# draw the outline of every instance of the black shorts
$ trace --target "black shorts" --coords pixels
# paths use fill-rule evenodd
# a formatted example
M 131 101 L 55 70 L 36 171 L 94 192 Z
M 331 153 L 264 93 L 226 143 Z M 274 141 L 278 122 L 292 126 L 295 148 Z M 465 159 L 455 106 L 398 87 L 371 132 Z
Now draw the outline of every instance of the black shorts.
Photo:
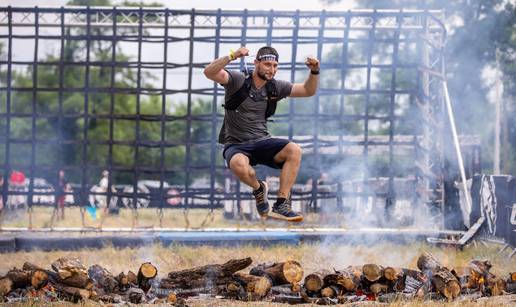
M 281 169 L 284 163 L 275 163 L 274 160 L 275 155 L 283 149 L 290 141 L 277 138 L 269 138 L 264 140 L 249 144 L 229 144 L 224 147 L 223 156 L 226 161 L 228 168 L 231 158 L 238 153 L 242 153 L 248 157 L 252 166 L 259 164 L 263 164 L 276 169 Z

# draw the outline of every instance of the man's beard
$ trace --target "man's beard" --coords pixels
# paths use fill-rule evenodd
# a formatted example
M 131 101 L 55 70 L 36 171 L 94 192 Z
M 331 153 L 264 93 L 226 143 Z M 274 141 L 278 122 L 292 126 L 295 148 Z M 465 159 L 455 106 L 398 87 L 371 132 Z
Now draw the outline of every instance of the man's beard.
M 265 81 L 269 81 L 270 80 L 266 77 L 265 73 L 262 72 L 258 70 L 257 72 L 257 76 L 263 80 Z

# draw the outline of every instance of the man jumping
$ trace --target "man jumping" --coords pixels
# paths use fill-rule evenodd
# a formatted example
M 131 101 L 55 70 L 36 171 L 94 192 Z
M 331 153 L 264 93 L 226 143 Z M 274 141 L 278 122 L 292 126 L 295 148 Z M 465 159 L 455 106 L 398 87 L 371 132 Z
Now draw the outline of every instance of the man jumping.
M 303 216 L 293 212 L 290 205 L 290 191 L 296 179 L 300 165 L 302 152 L 300 146 L 287 140 L 272 137 L 267 129 L 267 118 L 273 115 L 278 101 L 287 97 L 309 97 L 315 94 L 318 86 L 319 62 L 316 58 L 307 58 L 305 63 L 310 70 L 309 76 L 304 83 L 291 83 L 286 81 L 274 79 L 278 66 L 279 55 L 274 48 L 266 46 L 259 49 L 254 60 L 255 69 L 247 76 L 239 71 L 230 71 L 225 69 L 226 65 L 235 60 L 248 55 L 250 50 L 243 47 L 213 61 L 203 70 L 206 77 L 224 86 L 225 90 L 225 117 L 219 136 L 219 142 L 224 144 L 223 156 L 232 172 L 243 182 L 252 188 L 258 212 L 262 218 L 270 217 L 298 223 L 303 220 Z M 281 170 L 280 177 L 280 184 L 277 200 L 270 211 L 267 195 L 268 191 L 267 183 L 257 179 L 253 166 L 261 164 Z

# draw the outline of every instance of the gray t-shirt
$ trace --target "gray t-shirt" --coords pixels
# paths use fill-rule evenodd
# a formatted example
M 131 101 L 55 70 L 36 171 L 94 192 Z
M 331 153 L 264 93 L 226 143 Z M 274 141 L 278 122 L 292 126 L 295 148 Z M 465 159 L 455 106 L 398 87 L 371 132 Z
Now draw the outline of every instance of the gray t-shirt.
M 265 85 L 259 89 L 255 87 L 253 82 L 250 90 L 249 97 L 242 102 L 236 110 L 229 110 L 225 109 L 224 123 L 220 135 L 219 141 L 224 144 L 252 143 L 271 137 L 267 129 L 267 122 L 265 117 L 265 113 L 267 105 L 267 93 Z M 229 82 L 224 86 L 225 90 L 225 101 L 227 102 L 232 95 L 241 88 L 245 80 L 245 76 L 242 72 L 236 71 L 227 71 L 229 75 Z M 287 97 L 290 93 L 292 88 L 292 83 L 281 80 L 276 80 L 277 91 L 280 99 Z

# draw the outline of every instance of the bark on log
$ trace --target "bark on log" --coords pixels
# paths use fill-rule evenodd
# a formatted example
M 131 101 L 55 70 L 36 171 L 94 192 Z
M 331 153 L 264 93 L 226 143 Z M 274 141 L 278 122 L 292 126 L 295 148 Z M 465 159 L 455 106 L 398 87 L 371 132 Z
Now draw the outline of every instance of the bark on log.
M 258 265 L 250 270 L 250 274 L 258 276 L 268 275 L 271 279 L 273 281 L 273 285 L 293 284 L 297 284 L 302 280 L 304 272 L 302 266 L 298 262 L 293 260 L 290 260 L 285 262 L 269 264 L 266 263 Z
M 31 273 L 30 271 L 26 271 L 15 268 L 14 268 L 10 270 L 9 270 L 6 275 L 5 277 L 9 278 L 12 282 L 12 287 L 13 289 L 24 288 L 31 284 Z
M 0 278 L 0 297 L 4 297 L 9 293 L 11 292 L 13 288 L 13 284 L 12 280 L 7 277 L 4 277 Z
M 508 282 L 510 283 L 506 283 L 506 292 L 513 294 L 516 293 L 516 282 Z
M 116 278 L 118 285 L 120 291 L 125 291 L 129 289 L 130 285 L 128 276 L 123 272 L 121 272 Z
M 110 293 L 115 292 L 118 288 L 118 282 L 112 274 L 108 270 L 104 268 L 99 265 L 92 265 L 88 270 L 88 274 L 91 279 L 96 283 L 98 288 L 102 289 L 106 293 Z
M 314 293 L 318 292 L 323 288 L 324 284 L 324 276 L 328 275 L 331 273 L 327 271 L 322 271 L 320 272 L 315 272 L 310 274 L 305 277 L 304 282 L 304 286 L 308 293 Z
M 458 279 L 445 267 L 443 267 L 435 257 L 429 253 L 425 252 L 419 258 L 417 262 L 418 268 L 426 274 L 431 276 L 432 283 L 438 292 L 445 296 L 449 301 L 454 299 L 460 294 L 461 290 L 461 285 Z
M 491 277 L 493 278 L 488 278 L 487 283 L 487 288 L 489 289 L 489 293 L 491 296 L 495 296 L 502 295 L 506 289 L 506 282 L 501 278 L 495 277 Z
M 57 273 L 59 278 L 63 280 L 71 277 L 76 274 L 83 274 L 87 275 L 87 270 L 80 261 L 79 259 L 75 258 L 62 257 L 58 259 L 51 264 L 53 270 Z
M 463 267 L 457 267 L 451 270 L 452 274 L 459 280 L 462 289 L 476 289 L 480 291 L 484 291 L 486 279 L 484 276 L 480 275 L 469 266 Z
M 31 286 L 35 288 L 35 289 L 39 289 L 47 283 L 48 279 L 48 274 L 43 270 L 22 270 L 14 268 L 6 273 L 6 277 L 12 281 L 12 288 L 15 289 L 22 288 L 26 288 L 27 286 Z
M 363 274 L 362 272 L 362 268 L 349 266 L 345 269 L 341 271 L 335 271 L 335 273 L 329 274 L 324 277 L 324 285 L 337 285 L 341 286 L 348 291 L 352 291 L 356 289 L 360 284 L 361 279 Z
M 399 279 L 403 274 L 403 269 L 399 268 L 391 267 L 386 267 L 385 269 L 384 267 L 383 273 L 386 280 L 390 281 L 394 281 Z
M 128 271 L 127 277 L 130 284 L 138 285 L 137 284 L 137 276 L 134 272 L 130 271 Z
M 231 260 L 223 264 L 219 264 L 209 265 L 178 271 L 168 273 L 168 278 L 162 278 L 160 287 L 172 289 L 174 288 L 185 289 L 200 288 L 212 285 L 225 285 L 232 280 L 232 275 L 236 272 L 248 267 L 252 262 L 252 258 L 245 258 L 243 259 L 237 259 Z
M 266 296 L 270 290 L 272 286 L 272 280 L 267 276 L 256 276 L 248 274 L 236 273 L 232 275 L 244 288 L 247 293 L 251 295 L 252 299 L 260 299 Z
M 427 271 L 432 271 L 437 269 L 441 267 L 441 265 L 437 259 L 431 254 L 427 252 L 425 252 L 418 258 L 417 262 L 417 266 L 420 270 L 424 272 Z
M 435 270 L 433 272 L 432 278 L 432 282 L 435 287 L 438 291 L 440 293 L 444 296 L 449 300 L 453 300 L 459 296 L 461 292 L 461 286 L 459 282 L 455 276 L 447 269 L 443 267 Z
M 386 284 L 379 283 L 375 283 L 370 286 L 370 288 L 371 292 L 376 296 L 382 293 L 387 293 L 388 287 Z
M 28 271 L 32 271 L 31 283 L 34 288 L 39 289 L 47 284 L 48 281 L 55 282 L 57 282 L 57 274 L 54 272 L 50 270 L 45 269 L 38 266 L 29 262 L 25 262 L 23 265 L 22 269 Z
M 145 298 L 145 294 L 143 289 L 133 287 L 129 289 L 126 294 L 127 300 L 134 304 L 140 304 L 144 302 Z
M 137 283 L 140 288 L 146 293 L 150 289 L 152 285 L 152 281 L 157 275 L 157 268 L 149 262 L 146 262 L 141 265 L 137 274 Z
M 382 267 L 376 264 L 364 264 L 362 268 L 363 274 L 366 279 L 371 282 L 375 282 L 379 280 L 383 275 L 383 271 Z
M 423 289 L 424 285 L 430 281 L 428 279 L 422 272 L 410 269 L 404 269 L 403 271 L 405 276 L 404 281 L 404 287 L 403 292 L 419 296 L 424 295 L 424 289 L 422 293 L 417 293 L 422 289 Z
M 76 302 L 79 300 L 83 300 L 88 299 L 92 296 L 93 292 L 91 290 L 69 286 L 63 285 L 54 285 L 55 289 L 59 292 L 65 297 L 66 297 L 70 300 Z
M 64 257 L 58 259 L 51 264 L 52 268 L 56 272 L 58 277 L 58 281 L 68 286 L 79 288 L 88 289 L 88 290 L 92 289 L 94 284 L 92 280 L 89 278 L 87 270 L 77 258 L 70 258 Z

